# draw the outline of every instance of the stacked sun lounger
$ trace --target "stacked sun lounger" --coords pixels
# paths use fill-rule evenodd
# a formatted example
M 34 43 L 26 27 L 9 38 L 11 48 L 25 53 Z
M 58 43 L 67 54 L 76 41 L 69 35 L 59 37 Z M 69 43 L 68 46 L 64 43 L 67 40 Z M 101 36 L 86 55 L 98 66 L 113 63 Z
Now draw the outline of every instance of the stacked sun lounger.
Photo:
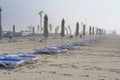
M 50 54 L 55 53 L 60 53 L 67 52 L 67 49 L 63 49 L 58 46 L 51 46 L 53 47 L 48 47 L 40 48 L 36 48 L 32 49 L 36 52 L 34 53 L 46 53 Z
M 34 48 L 32 49 L 36 52 L 35 53 L 43 54 L 42 53 L 54 54 L 52 53 L 60 53 L 67 52 L 69 50 L 74 50 L 80 47 L 81 46 L 85 46 L 91 44 L 96 44 L 94 43 L 99 42 L 105 38 L 103 37 L 98 37 L 94 38 L 86 40 L 74 42 L 73 43 L 63 44 L 58 46 L 54 46 L 39 48 Z

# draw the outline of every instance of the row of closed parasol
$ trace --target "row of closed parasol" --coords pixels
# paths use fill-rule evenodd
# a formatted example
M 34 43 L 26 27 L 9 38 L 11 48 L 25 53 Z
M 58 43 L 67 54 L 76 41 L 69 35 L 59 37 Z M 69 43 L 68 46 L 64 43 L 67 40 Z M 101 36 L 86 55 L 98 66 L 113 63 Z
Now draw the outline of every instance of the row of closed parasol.
M 48 19 L 47 14 L 45 14 L 44 19 L 44 33 L 43 34 L 45 38 L 45 47 L 46 45 L 46 41 L 49 35 L 48 28 Z M 61 24 L 61 33 L 60 34 L 62 38 L 62 45 L 63 43 L 63 38 L 65 35 L 65 21 L 66 20 L 62 19 Z M 79 23 L 77 22 L 76 26 L 76 30 L 75 35 L 78 36 L 79 34 Z M 85 25 L 83 25 L 83 35 L 85 35 Z

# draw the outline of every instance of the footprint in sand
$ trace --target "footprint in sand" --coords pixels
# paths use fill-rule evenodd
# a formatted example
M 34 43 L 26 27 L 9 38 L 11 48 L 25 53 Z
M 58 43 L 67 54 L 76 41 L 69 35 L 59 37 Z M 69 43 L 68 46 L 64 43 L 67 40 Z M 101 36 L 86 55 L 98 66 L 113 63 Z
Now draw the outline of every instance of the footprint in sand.
M 59 66 L 59 64 L 51 64 L 48 66 Z
M 97 79 L 100 80 L 106 80 L 104 79 Z
M 120 74 L 120 69 L 110 69 L 107 71 L 112 72 L 114 72 Z
M 83 70 L 93 70 L 93 68 L 86 68 Z
M 71 74 L 62 74 L 60 75 L 70 76 L 74 76 Z
M 48 66 L 52 66 L 57 67 L 58 66 L 60 68 L 68 68 L 68 64 L 51 64 Z
M 46 72 L 48 71 L 40 70 L 39 73 Z
M 49 73 L 55 74 L 57 72 L 53 71 L 49 71 Z
M 102 70 L 102 68 L 97 67 L 93 67 L 93 69 L 100 70 Z
M 89 77 L 89 75 L 81 75 L 83 76 L 79 76 L 82 77 Z
M 71 65 L 71 67 L 75 69 L 79 69 L 79 67 L 75 65 Z
M 97 77 L 103 78 L 107 78 L 107 76 L 99 76 Z

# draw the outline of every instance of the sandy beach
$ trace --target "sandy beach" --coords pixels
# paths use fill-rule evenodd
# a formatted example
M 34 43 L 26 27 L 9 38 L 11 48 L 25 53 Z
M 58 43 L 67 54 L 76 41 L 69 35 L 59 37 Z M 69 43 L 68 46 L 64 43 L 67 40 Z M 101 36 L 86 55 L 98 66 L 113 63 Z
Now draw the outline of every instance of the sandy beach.
M 62 53 L 53 55 L 43 54 L 32 54 L 34 53 L 33 48 L 37 48 L 44 47 L 44 42 L 34 41 L 25 41 L 13 43 L 4 43 L 0 44 L 0 53 L 15 53 L 21 51 L 26 53 L 30 55 L 35 55 L 39 57 L 39 59 L 37 63 L 33 64 L 25 64 L 24 66 L 16 68 L 17 69 L 7 69 L 0 67 L 0 80 L 120 80 L 120 40 L 120 36 L 109 36 L 109 37 L 101 42 L 96 43 L 85 46 L 80 46 L 80 48 L 75 50 L 70 50 L 66 53 Z M 57 45 L 61 44 L 61 40 L 59 39 L 51 39 L 53 40 L 48 40 L 47 43 L 48 46 Z M 64 43 L 68 43 L 75 42 L 75 40 L 83 40 L 88 38 L 78 38 L 76 39 L 64 39 Z

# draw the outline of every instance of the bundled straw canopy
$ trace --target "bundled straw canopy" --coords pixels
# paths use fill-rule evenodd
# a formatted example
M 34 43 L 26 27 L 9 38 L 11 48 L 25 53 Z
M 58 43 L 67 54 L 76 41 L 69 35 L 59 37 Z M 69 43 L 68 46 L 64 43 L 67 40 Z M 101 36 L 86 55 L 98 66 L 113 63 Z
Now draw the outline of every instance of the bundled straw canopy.
M 48 19 L 47 15 L 45 15 L 44 20 L 44 37 L 48 37 L 49 33 L 48 32 Z
M 83 36 L 85 36 L 85 23 L 83 26 Z
M 15 25 L 13 25 L 13 36 L 15 36 Z
M 64 18 L 61 23 L 61 34 L 60 32 L 61 37 L 64 37 L 65 33 L 64 31 L 65 29 L 64 23 L 65 24 Z
M 89 35 L 91 35 L 91 26 L 89 26 Z
M 35 33 L 34 25 L 32 31 L 33 29 L 33 35 L 34 37 Z
M 77 22 L 76 26 L 76 30 L 75 35 L 78 36 L 79 34 L 79 23 Z
M 96 34 L 98 34 L 98 28 L 96 28 Z

